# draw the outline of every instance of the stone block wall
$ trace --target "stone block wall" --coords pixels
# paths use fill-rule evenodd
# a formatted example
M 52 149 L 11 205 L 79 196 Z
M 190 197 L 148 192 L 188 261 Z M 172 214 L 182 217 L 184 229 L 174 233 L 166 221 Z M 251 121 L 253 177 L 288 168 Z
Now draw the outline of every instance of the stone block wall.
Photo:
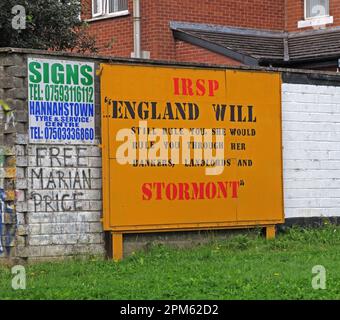
M 24 57 L 15 54 L 10 56 L 0 56 L 0 259 L 5 257 L 10 258 L 16 257 L 21 246 L 25 244 L 25 238 L 23 235 L 23 226 L 19 226 L 18 216 L 16 208 L 17 202 L 17 198 L 21 193 L 17 187 L 17 165 L 16 160 L 18 151 L 16 147 L 17 131 L 25 128 L 16 116 L 21 114 L 18 109 L 23 108 L 25 98 L 23 93 L 25 89 L 24 77 L 25 69 L 23 71 L 16 67 L 24 62 Z
M 27 57 L 39 57 L 22 53 L 2 53 L 0 57 L 0 99 L 4 105 L 0 109 L 0 230 L 2 235 L 0 243 L 0 260 L 16 259 L 20 260 L 51 259 L 70 256 L 87 255 L 104 256 L 104 236 L 102 227 L 101 178 L 100 121 L 99 90 L 99 80 L 96 81 L 96 139 L 94 145 L 36 144 L 29 143 L 28 132 L 28 118 Z M 58 57 L 58 59 L 77 61 L 77 58 Z

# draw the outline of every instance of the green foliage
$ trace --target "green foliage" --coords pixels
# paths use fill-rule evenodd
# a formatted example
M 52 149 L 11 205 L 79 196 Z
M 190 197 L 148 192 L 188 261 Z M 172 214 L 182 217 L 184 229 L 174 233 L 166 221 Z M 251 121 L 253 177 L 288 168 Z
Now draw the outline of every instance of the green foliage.
M 83 52 L 88 51 L 92 52 L 96 51 L 94 38 L 90 37 L 87 32 L 87 24 L 79 20 L 79 14 L 81 9 L 80 0 L 8 0 L 0 2 L 0 47 L 14 47 L 53 50 L 75 50 L 79 52 Z M 16 30 L 12 28 L 12 20 L 14 16 L 11 9 L 16 5 L 21 5 L 25 7 L 26 11 L 26 29 L 20 30 Z
M 245 250 L 249 248 L 251 244 L 251 240 L 249 236 L 245 235 L 238 235 L 230 239 L 230 241 L 226 242 L 226 247 L 232 250 Z
M 169 248 L 163 245 L 152 245 L 148 251 L 135 253 L 121 262 L 105 261 L 97 258 L 79 259 L 61 262 L 34 264 L 27 266 L 27 289 L 23 291 L 15 291 L 11 289 L 11 274 L 8 268 L 0 266 L 0 299 L 203 299 L 340 299 L 340 256 L 339 252 L 340 238 L 340 228 L 329 223 L 320 228 L 292 228 L 281 234 L 275 240 L 267 241 L 256 232 L 234 236 L 223 241 L 219 240 L 190 249 Z M 316 265 L 323 265 L 327 271 L 327 290 L 314 290 L 311 284 L 313 276 L 312 269 Z

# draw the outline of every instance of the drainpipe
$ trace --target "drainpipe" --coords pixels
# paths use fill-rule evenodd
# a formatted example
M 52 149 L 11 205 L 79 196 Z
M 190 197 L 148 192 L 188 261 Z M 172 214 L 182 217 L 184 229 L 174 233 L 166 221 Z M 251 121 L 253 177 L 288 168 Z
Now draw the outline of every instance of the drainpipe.
M 134 57 L 137 58 L 141 58 L 141 24 L 140 5 L 140 0 L 133 0 L 133 11 L 134 31 Z

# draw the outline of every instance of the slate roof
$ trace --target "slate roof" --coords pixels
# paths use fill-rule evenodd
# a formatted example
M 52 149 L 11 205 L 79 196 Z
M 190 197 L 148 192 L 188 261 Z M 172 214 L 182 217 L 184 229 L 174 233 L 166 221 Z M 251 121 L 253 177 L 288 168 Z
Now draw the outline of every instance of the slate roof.
M 314 61 L 324 61 L 328 59 L 340 58 L 340 28 L 308 31 L 296 33 L 288 33 L 276 31 L 264 31 L 260 30 L 209 25 L 173 22 L 170 25 L 176 39 L 182 40 L 230 57 L 249 65 L 264 65 L 269 64 L 280 65 L 284 65 L 301 62 Z
M 288 43 L 289 53 L 290 59 L 294 61 L 315 59 L 340 57 L 340 29 L 333 29 L 327 30 L 317 32 L 317 31 L 299 35 L 292 34 L 288 36 Z

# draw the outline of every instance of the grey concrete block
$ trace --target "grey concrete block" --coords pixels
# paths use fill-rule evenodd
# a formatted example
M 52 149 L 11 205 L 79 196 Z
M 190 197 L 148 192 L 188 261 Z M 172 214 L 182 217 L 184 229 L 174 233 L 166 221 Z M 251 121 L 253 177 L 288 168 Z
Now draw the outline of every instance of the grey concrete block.
M 22 78 L 27 76 L 27 68 L 26 64 L 21 64 L 23 65 L 17 65 L 6 67 L 6 71 L 5 69 L 7 75 L 17 77 L 22 77 Z
M 26 145 L 28 144 L 28 140 L 29 140 L 28 134 L 17 134 L 16 139 L 16 144 L 22 145 Z
M 27 106 L 25 102 L 20 100 L 15 100 L 16 102 L 16 111 L 15 115 L 16 119 L 16 122 L 20 122 L 27 123 L 28 121 L 28 114 L 26 106 Z M 23 110 L 18 110 L 18 109 L 22 109 Z
M 7 56 L 3 57 L 0 58 L 0 66 L 23 66 L 25 65 L 25 61 L 23 55 L 15 54 L 8 54 Z
M 28 95 L 27 89 L 25 88 L 11 88 L 13 89 L 6 90 L 5 94 L 5 98 L 16 99 L 22 100 L 26 100 Z M 1 83 L 0 86 L 1 88 Z
M 18 114 L 21 113 L 26 112 L 26 116 L 28 114 L 27 111 L 27 105 L 26 101 L 15 99 L 7 98 L 6 101 L 11 108 L 17 111 L 15 113 L 16 121 L 18 121 Z

